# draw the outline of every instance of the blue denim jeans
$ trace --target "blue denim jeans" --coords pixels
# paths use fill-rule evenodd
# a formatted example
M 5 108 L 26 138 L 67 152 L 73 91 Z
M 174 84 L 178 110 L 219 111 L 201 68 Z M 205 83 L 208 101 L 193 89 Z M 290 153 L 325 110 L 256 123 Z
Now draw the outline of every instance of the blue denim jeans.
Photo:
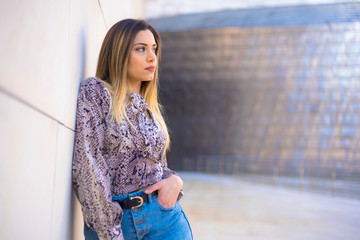
M 157 195 L 148 195 L 148 201 L 143 203 L 143 205 L 138 208 L 123 210 L 123 216 L 121 226 L 125 240 L 155 240 L 159 239 L 164 240 L 191 240 L 193 239 L 191 227 L 181 207 L 177 201 L 173 207 L 167 208 L 163 207 L 157 200 Z M 84 234 L 86 240 L 97 240 L 98 238 L 96 232 L 92 230 L 84 223 Z M 113 196 L 113 200 L 123 200 L 128 199 L 131 197 L 143 195 L 144 191 L 137 192 L 118 196 Z

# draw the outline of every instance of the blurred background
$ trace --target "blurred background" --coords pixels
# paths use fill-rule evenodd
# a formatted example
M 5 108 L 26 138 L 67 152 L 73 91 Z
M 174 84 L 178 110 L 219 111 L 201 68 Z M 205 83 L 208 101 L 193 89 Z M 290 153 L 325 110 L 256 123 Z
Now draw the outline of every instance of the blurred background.
M 0 36 L 1 59 L 0 102 L 1 161 L 0 172 L 0 235 L 1 239 L 82 239 L 82 217 L 80 207 L 71 190 L 71 168 L 77 91 L 80 81 L 95 74 L 98 53 L 105 34 L 114 23 L 125 18 L 143 18 L 148 20 L 160 31 L 163 41 L 162 57 L 160 68 L 160 96 L 171 132 L 172 146 L 168 157 L 170 166 L 179 172 L 185 183 L 182 204 L 192 225 L 195 239 L 360 239 L 360 162 L 358 153 L 360 129 L 360 1 L 295 0 L 241 1 L 142 0 L 54 1 L 33 0 L 29 1 L 0 1 L 2 29 Z

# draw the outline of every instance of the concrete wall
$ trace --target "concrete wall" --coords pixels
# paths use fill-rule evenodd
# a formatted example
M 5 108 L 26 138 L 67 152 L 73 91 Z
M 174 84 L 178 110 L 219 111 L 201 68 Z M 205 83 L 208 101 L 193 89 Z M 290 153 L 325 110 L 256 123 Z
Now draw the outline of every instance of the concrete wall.
M 0 70 L 1 74 L 0 85 L 0 160 L 0 229 L 0 239 L 82 239 L 82 217 L 78 203 L 74 199 L 71 188 L 71 166 L 77 91 L 80 81 L 86 77 L 94 75 L 99 49 L 107 28 L 120 19 L 128 17 L 144 17 L 144 6 L 142 0 L 132 1 L 118 0 L 100 1 L 104 15 L 97 0 L 63 1 L 59 0 L 53 1 L 34 0 L 30 1 L 0 1 L 0 21 L 2 25 L 0 37 L 1 59 Z

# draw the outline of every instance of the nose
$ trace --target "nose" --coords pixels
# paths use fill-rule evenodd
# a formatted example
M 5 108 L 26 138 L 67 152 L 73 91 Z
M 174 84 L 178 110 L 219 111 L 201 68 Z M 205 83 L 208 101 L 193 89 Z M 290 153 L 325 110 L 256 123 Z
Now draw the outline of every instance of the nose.
M 150 62 L 154 62 L 156 59 L 156 55 L 153 51 L 149 51 L 149 53 L 147 55 L 147 60 Z

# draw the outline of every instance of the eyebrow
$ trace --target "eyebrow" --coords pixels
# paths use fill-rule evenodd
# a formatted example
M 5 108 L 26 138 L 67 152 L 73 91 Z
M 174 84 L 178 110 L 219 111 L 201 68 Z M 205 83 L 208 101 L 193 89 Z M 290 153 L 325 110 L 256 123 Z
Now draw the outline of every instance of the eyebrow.
M 134 46 L 139 45 L 148 46 L 148 44 L 144 43 L 137 43 L 135 44 L 134 45 Z M 154 45 L 153 43 L 153 46 L 157 46 L 156 42 Z

